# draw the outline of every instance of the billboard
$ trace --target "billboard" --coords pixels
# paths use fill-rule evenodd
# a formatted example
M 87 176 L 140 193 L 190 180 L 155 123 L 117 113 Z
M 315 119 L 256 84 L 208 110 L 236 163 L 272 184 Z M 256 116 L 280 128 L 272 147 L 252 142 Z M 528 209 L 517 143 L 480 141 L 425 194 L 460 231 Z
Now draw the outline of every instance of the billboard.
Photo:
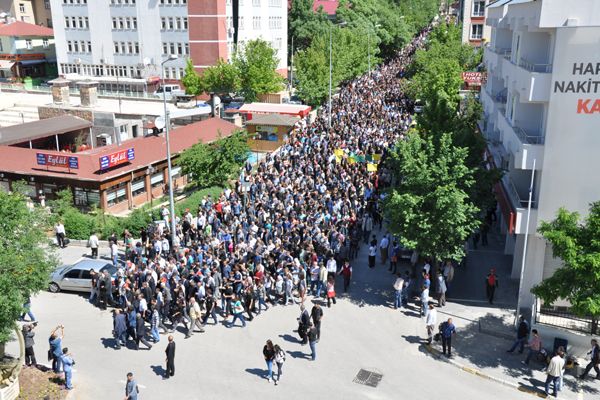
M 132 161 L 135 157 L 134 148 L 127 148 L 129 149 L 124 149 L 117 152 L 113 153 L 100 157 L 99 161 L 101 170 L 108 169 L 118 165 Z
M 63 155 L 59 155 L 47 153 L 36 153 L 37 164 L 48 167 L 55 167 L 73 169 L 79 169 L 78 156 Z

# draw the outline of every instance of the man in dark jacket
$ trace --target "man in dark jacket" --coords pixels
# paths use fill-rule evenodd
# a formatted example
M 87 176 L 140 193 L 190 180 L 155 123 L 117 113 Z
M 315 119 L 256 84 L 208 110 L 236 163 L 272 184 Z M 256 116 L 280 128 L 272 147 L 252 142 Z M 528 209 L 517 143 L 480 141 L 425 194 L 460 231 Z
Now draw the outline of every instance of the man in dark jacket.
M 22 331 L 24 337 L 25 345 L 25 362 L 27 366 L 37 366 L 34 350 L 34 343 L 35 345 L 34 338 L 35 334 L 33 330 L 38 323 L 33 324 L 27 324 L 23 326 Z
M 596 371 L 596 379 L 600 379 L 600 346 L 595 338 L 591 340 L 592 349 L 588 353 L 588 355 L 591 355 L 591 360 L 586 367 L 583 373 L 579 376 L 580 380 L 585 378 L 592 368 Z
M 125 314 L 122 313 L 121 310 L 116 309 L 114 312 L 113 327 L 114 335 L 116 343 L 116 349 L 120 349 L 122 345 L 126 346 L 127 332 L 127 323 Z
M 175 343 L 172 335 L 168 335 L 168 344 L 165 350 L 166 358 L 166 371 L 164 379 L 168 379 L 170 377 L 174 376 L 175 369 L 174 367 L 175 347 Z
M 307 343 L 307 336 L 306 334 L 308 330 L 308 327 L 310 323 L 310 316 L 304 305 L 299 306 L 301 310 L 301 314 L 298 320 L 299 322 L 298 333 L 301 339 L 302 339 L 301 344 L 304 345 Z
M 152 346 L 146 339 L 147 328 L 146 328 L 144 319 L 143 319 L 141 314 L 137 314 L 136 317 L 136 350 L 139 350 L 139 343 L 142 342 L 149 350 L 153 347 Z
M 524 346 L 527 340 L 529 333 L 529 325 L 527 321 L 524 316 L 520 316 L 520 321 L 517 332 L 517 338 L 512 347 L 506 352 L 511 353 L 519 346 L 519 354 L 522 354 L 524 350 Z

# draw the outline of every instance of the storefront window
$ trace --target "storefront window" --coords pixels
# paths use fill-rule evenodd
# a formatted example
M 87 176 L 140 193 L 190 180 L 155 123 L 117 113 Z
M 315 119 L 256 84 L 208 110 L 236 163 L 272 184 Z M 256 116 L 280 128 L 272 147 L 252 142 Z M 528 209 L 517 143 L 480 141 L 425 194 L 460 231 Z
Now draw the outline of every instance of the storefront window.
M 80 206 L 92 206 L 94 205 L 99 206 L 100 202 L 100 195 L 98 190 L 93 190 L 76 187 L 74 189 L 74 199 L 75 205 Z
M 162 171 L 159 172 L 151 176 L 151 184 L 152 188 L 159 186 L 163 183 L 164 179 L 164 175 Z
M 111 187 L 107 192 L 107 205 L 110 206 L 126 201 L 127 199 L 126 182 L 122 182 L 122 183 L 116 186 Z
M 133 180 L 131 189 L 132 191 L 132 196 L 136 196 L 142 194 L 146 192 L 145 181 L 145 176 L 141 176 Z

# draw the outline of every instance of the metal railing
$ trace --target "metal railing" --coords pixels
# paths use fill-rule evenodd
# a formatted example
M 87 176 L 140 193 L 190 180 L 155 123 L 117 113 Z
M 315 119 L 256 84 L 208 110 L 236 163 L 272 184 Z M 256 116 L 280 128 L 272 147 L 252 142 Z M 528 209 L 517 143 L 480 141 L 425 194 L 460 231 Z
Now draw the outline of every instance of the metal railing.
M 485 10 L 481 10 L 479 11 L 473 11 L 471 15 L 473 17 L 484 17 L 485 15 Z
M 533 135 L 529 133 L 528 133 L 522 128 L 518 126 L 513 125 L 513 130 L 514 128 L 515 133 L 523 143 L 535 145 L 543 145 L 544 143 L 544 136 L 542 135 Z
M 120 92 L 101 89 L 97 89 L 97 96 L 108 97 L 137 98 L 160 100 L 160 98 L 148 92 L 126 91 L 120 91 Z M 13 91 L 35 93 L 52 93 L 52 86 L 35 86 L 35 85 L 27 87 L 22 84 L 0 83 L 0 91 L 4 90 Z M 70 94 L 75 95 L 79 95 L 79 89 L 76 87 L 70 87 L 69 90 Z
M 535 323 L 542 324 L 577 331 L 589 334 L 597 334 L 598 330 L 598 321 L 594 321 L 591 317 L 580 317 L 572 313 L 568 307 L 547 306 L 543 305 L 536 307 L 534 315 Z
M 520 58 L 519 61 L 518 66 L 519 66 L 531 72 L 546 73 L 551 73 L 552 71 L 552 64 L 534 63 L 527 60 L 523 58 Z
M 505 186 L 507 187 L 509 194 L 513 199 L 516 203 L 515 205 L 519 208 L 527 208 L 529 203 L 529 198 L 521 198 L 513 180 L 507 176 L 504 180 Z M 532 197 L 532 208 L 535 209 L 537 208 L 537 202 L 535 198 L 535 191 Z

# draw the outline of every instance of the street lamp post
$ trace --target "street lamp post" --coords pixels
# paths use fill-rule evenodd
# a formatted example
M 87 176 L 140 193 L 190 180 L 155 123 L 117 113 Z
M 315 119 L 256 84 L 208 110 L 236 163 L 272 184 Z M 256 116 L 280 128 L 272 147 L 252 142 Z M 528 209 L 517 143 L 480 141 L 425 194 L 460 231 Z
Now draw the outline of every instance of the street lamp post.
M 177 59 L 177 56 L 170 54 L 167 59 L 161 62 L 161 75 L 163 94 L 164 117 L 165 121 L 165 131 L 167 154 L 168 176 L 169 199 L 171 219 L 171 233 L 172 243 L 174 243 L 176 232 L 176 222 L 174 206 L 174 200 L 172 178 L 172 169 L 170 145 L 170 137 L 169 139 L 170 127 L 169 115 L 167 108 L 165 85 L 164 76 L 164 64 L 170 61 Z
M 337 26 L 344 26 L 348 23 L 344 22 L 339 23 L 330 25 L 329 30 L 329 86 L 328 109 L 328 128 L 331 129 L 332 113 L 332 26 L 336 25 Z

